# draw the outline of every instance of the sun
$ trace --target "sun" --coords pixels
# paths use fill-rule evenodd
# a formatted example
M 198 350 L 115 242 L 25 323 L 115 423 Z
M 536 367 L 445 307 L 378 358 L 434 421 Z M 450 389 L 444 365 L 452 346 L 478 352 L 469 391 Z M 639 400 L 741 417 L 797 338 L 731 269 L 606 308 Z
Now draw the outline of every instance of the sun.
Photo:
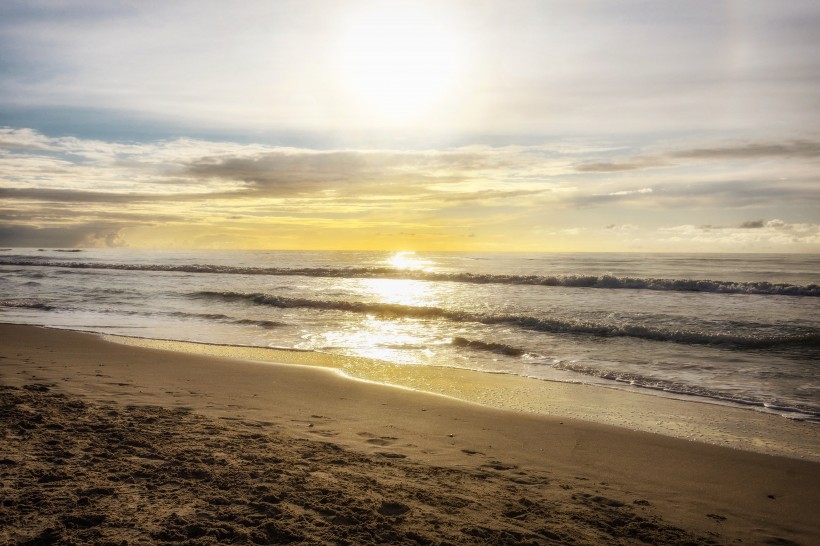
M 359 14 L 350 21 L 349 29 L 341 43 L 341 63 L 347 89 L 361 106 L 373 115 L 390 120 L 404 120 L 422 114 L 437 102 L 445 98 L 456 78 L 459 66 L 459 45 L 455 34 L 442 19 L 420 11 L 416 5 L 388 3 Z

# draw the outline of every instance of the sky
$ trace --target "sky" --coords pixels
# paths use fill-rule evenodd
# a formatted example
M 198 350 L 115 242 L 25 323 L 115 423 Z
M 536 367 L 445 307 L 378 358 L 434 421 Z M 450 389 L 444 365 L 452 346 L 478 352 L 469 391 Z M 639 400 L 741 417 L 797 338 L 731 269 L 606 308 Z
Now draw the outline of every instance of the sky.
M 0 247 L 80 247 L 429 250 L 502 251 L 820 252 L 820 4 L 814 0 L 561 1 L 495 0 L 401 1 L 347 0 L 210 1 L 4 0 L 0 5 Z

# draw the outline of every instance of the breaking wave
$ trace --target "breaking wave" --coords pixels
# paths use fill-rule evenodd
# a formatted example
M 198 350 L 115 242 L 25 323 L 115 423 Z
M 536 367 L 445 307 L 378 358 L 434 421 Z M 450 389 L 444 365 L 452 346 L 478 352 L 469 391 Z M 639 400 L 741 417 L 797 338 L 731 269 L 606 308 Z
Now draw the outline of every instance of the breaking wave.
M 9 308 L 30 309 L 45 311 L 51 311 L 56 310 L 56 307 L 52 305 L 32 300 L 0 300 L 0 308 L 5 307 Z
M 264 329 L 274 329 L 285 325 L 285 323 L 270 320 L 260 319 L 256 319 L 238 318 L 219 313 L 199 313 L 177 312 L 164 313 L 168 316 L 185 319 L 208 320 L 217 322 L 247 326 L 255 326 Z
M 478 341 L 480 340 L 472 340 L 461 337 L 454 337 L 451 342 L 452 346 L 467 348 L 475 350 L 484 351 L 515 357 L 522 356 L 527 353 L 524 350 L 501 343 Z
M 259 293 L 200 291 L 190 295 L 195 298 L 217 299 L 224 301 L 239 301 L 279 308 L 302 308 L 420 319 L 442 319 L 459 322 L 471 322 L 489 325 L 510 325 L 533 331 L 561 334 L 576 334 L 600 337 L 629 337 L 653 341 L 707 345 L 719 345 L 745 349 L 752 348 L 769 348 L 788 345 L 820 347 L 820 332 L 812 330 L 795 334 L 765 335 L 758 333 L 740 334 L 700 331 L 672 330 L 641 325 L 596 323 L 587 321 L 575 321 L 514 314 L 487 314 L 450 310 L 438 307 L 411 306 L 396 304 L 374 303 L 337 300 L 318 300 L 302 298 L 292 298 Z M 478 347 L 489 351 L 500 347 Z M 469 347 L 469 340 L 460 341 Z
M 271 268 L 227 266 L 211 264 L 195 264 L 175 265 L 48 261 L 28 258 L 3 260 L 0 264 L 22 267 L 27 266 L 81 269 L 96 269 L 164 272 L 180 272 L 202 274 L 222 274 L 319 277 L 338 278 L 376 278 L 455 282 L 481 284 L 530 285 L 554 287 L 609 289 L 621 289 L 713 293 L 820 297 L 820 284 L 799 285 L 761 281 L 752 282 L 711 280 L 620 277 L 612 275 L 517 275 L 483 274 L 464 272 L 437 272 L 413 270 L 403 270 L 385 267 L 337 268 Z

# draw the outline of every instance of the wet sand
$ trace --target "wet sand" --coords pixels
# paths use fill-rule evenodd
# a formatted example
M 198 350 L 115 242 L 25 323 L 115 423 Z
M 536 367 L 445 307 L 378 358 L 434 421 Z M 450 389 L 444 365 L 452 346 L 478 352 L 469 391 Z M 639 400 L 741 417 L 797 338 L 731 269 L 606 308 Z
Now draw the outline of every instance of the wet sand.
M 428 394 L 347 379 L 330 369 L 249 362 L 117 345 L 87 334 L 0 324 L 0 499 L 0 543 L 179 544 L 237 543 L 260 544 L 810 544 L 820 543 L 820 463 L 733 449 L 567 418 L 505 411 Z M 702 404 L 704 411 L 720 411 Z

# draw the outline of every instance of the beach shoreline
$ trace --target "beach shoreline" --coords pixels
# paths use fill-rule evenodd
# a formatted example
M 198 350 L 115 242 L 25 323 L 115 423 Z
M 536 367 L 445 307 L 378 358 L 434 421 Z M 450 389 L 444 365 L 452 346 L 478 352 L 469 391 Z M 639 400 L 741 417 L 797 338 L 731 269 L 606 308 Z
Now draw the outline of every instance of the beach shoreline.
M 193 451 L 202 447 L 191 430 L 211 430 L 214 442 L 232 438 L 236 449 L 247 449 L 253 433 L 261 443 L 294 445 L 294 453 L 278 452 L 273 467 L 296 480 L 282 486 L 293 502 L 278 497 L 277 517 L 267 522 L 294 542 L 325 543 L 334 528 L 345 528 L 350 544 L 362 539 L 352 527 L 371 527 L 381 540 L 388 536 L 425 538 L 410 543 L 454 543 L 563 544 L 575 535 L 581 544 L 605 540 L 625 544 L 647 539 L 654 543 L 813 543 L 820 535 L 814 516 L 820 503 L 820 464 L 813 460 L 773 456 L 583 420 L 558 410 L 548 415 L 505 410 L 343 377 L 334 371 L 313 366 L 276 365 L 110 343 L 93 334 L 1 324 L 2 356 L 0 379 L 5 402 L 18 412 L 6 412 L 3 486 L 18 500 L 34 488 L 45 505 L 57 489 L 63 498 L 83 499 L 76 476 L 64 470 L 83 466 L 83 457 L 91 452 L 68 448 L 61 450 L 71 455 L 49 466 L 41 453 L 22 457 L 59 426 L 74 433 L 63 440 L 79 442 L 69 414 L 72 401 L 82 401 L 86 419 L 108 420 L 106 429 L 128 432 L 127 423 L 147 435 L 155 422 L 168 422 L 163 434 L 174 434 Z M 150 525 L 163 524 L 168 530 L 173 513 L 185 530 L 205 511 L 206 499 L 179 500 L 180 495 L 163 495 L 163 508 L 143 531 L 156 542 L 174 541 Z M 39 532 L 100 533 L 96 540 L 115 535 L 114 516 L 86 526 L 64 519 L 66 508 L 51 504 L 52 514 L 43 508 Z M 145 460 L 179 457 L 180 449 L 165 452 L 144 438 L 143 452 L 140 474 L 132 474 L 128 486 L 139 503 L 151 497 L 151 481 L 159 479 Z M 441 476 L 445 472 L 467 492 L 480 496 L 459 507 L 440 500 L 453 497 Z M 249 507 L 251 484 L 259 485 L 271 465 L 244 461 L 249 468 L 242 500 Z M 22 512 L 11 505 L 3 507 L 7 539 L 24 540 L 23 523 L 13 519 Z M 264 522 L 250 526 L 235 524 L 230 531 L 253 543 Z M 202 535 L 182 537 L 197 544 L 217 537 L 214 530 L 197 519 Z M 232 452 L 199 465 L 230 467 L 241 453 Z M 21 427 L 23 409 L 54 427 Z M 115 458 L 101 465 L 109 473 L 138 464 Z M 39 481 L 48 466 L 61 469 L 61 480 Z M 316 508 L 316 483 L 324 484 L 325 511 Z M 327 497 L 335 491 L 351 503 L 351 513 Z M 306 469 L 298 465 L 307 452 L 324 453 Z M 195 474 L 177 477 L 180 484 L 209 481 Z M 292 524 L 301 516 L 312 522 L 298 534 Z M 743 433 L 751 446 L 757 430 L 748 424 Z M 745 410 L 748 415 L 789 422 L 778 417 Z M 598 394 L 587 403 L 606 410 Z M 372 482 L 369 489 L 358 482 L 367 475 Z M 295 466 L 301 468 L 299 476 L 285 472 Z M 118 484 L 108 497 L 118 498 Z
M 111 335 L 101 335 L 102 339 L 125 345 L 222 358 L 273 364 L 286 364 L 330 369 L 350 379 L 403 388 L 419 392 L 439 395 L 487 407 L 539 415 L 558 416 L 754 452 L 820 462 L 820 425 L 814 422 L 795 419 L 761 408 L 688 395 L 670 395 L 641 388 L 628 389 L 592 384 L 554 381 L 446 366 L 405 365 L 379 360 L 302 350 L 212 344 Z

